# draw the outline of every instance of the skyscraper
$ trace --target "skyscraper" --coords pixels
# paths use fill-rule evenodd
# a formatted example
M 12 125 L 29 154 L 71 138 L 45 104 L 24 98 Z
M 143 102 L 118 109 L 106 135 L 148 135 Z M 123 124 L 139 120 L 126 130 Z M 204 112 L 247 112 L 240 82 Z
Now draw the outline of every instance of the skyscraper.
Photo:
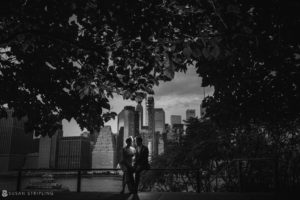
M 23 167 L 26 154 L 31 153 L 33 142 L 33 134 L 26 134 L 24 130 L 24 124 L 26 121 L 26 117 L 22 118 L 23 119 L 18 119 L 12 116 L 13 114 L 13 110 L 7 110 L 7 118 L 1 118 L 0 121 L 0 171 L 5 171 L 14 169 L 18 169 Z
M 140 115 L 138 111 L 134 111 L 134 137 L 138 135 L 140 131 L 141 130 L 140 125 L 139 117 Z
M 186 120 L 188 120 L 190 118 L 195 118 L 196 117 L 196 113 L 195 109 L 187 109 L 186 112 Z
M 152 137 L 152 154 L 153 156 L 157 156 L 158 154 L 158 149 L 154 147 L 156 147 L 158 146 L 155 131 L 155 120 L 154 103 L 154 99 L 151 95 L 149 98 L 148 96 L 147 103 L 148 121 L 148 127 L 149 133 Z
M 119 164 L 122 158 L 122 149 L 124 145 L 124 127 L 122 126 L 118 131 L 117 135 L 116 136 L 116 152 L 115 156 L 117 165 Z
M 57 167 L 60 168 L 66 169 L 83 168 L 87 169 L 91 168 L 91 156 L 90 143 L 90 139 L 86 137 L 82 136 L 75 136 L 71 137 L 63 137 L 59 142 L 58 156 L 58 160 Z
M 118 114 L 118 130 L 116 138 L 117 143 L 116 146 L 117 144 L 116 150 L 117 148 L 116 162 L 120 162 L 122 151 L 122 149 L 125 144 L 125 140 L 130 136 L 135 137 L 137 133 L 136 134 L 138 124 L 136 124 L 137 120 L 135 119 L 137 116 L 137 112 L 136 112 L 134 107 L 132 106 L 125 106 L 123 110 Z
M 125 106 L 123 110 L 119 113 L 118 118 L 118 133 L 120 130 L 122 126 L 124 130 L 123 138 L 123 142 L 122 146 L 125 145 L 125 141 L 129 136 L 133 136 L 134 137 L 136 133 L 135 132 L 136 128 L 135 127 L 135 108 L 132 106 Z
M 146 107 L 145 112 L 145 118 L 144 125 L 147 126 L 148 126 L 148 113 L 147 104 L 147 100 L 145 100 L 145 109 Z
M 157 146 L 153 148 L 157 148 L 158 154 L 160 154 L 164 152 L 164 143 L 162 134 L 165 133 L 165 113 L 163 109 L 161 108 L 155 108 L 155 124 L 156 140 Z
M 139 98 L 138 103 L 136 107 L 136 111 L 138 112 L 138 123 L 139 121 L 138 128 L 139 126 L 139 130 L 140 132 L 143 126 L 143 107 L 141 103 L 143 101 L 141 100 Z
M 63 134 L 62 131 L 63 130 L 57 130 L 57 132 L 53 135 L 50 138 L 48 135 L 43 137 L 40 137 L 39 144 L 39 150 L 38 167 L 41 168 L 56 168 L 57 166 L 57 160 L 59 144 L 59 140 L 61 139 Z
M 100 133 L 96 141 L 92 154 L 92 168 L 113 168 L 115 165 L 114 160 L 115 152 L 115 148 L 116 142 L 111 130 L 111 126 L 105 126 L 101 128 Z
M 181 116 L 179 115 L 171 115 L 171 120 L 170 120 L 172 128 L 174 124 L 181 124 Z
M 155 113 L 155 131 L 160 133 L 161 134 L 165 132 L 165 113 L 163 109 L 161 108 L 156 108 L 154 109 Z

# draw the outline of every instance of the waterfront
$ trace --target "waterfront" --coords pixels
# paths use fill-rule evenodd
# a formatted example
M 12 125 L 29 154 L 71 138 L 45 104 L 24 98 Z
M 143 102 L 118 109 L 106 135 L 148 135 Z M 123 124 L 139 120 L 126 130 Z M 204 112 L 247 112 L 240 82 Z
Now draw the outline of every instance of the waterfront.
M 91 176 L 82 176 L 81 181 L 81 191 L 86 192 L 119 192 L 121 189 L 122 181 L 122 177 L 120 176 L 95 176 L 89 175 Z M 76 191 L 77 187 L 77 177 L 75 176 L 55 176 L 55 181 L 60 184 L 69 188 L 70 191 Z M 0 177 L 0 189 L 3 190 L 3 189 L 11 191 L 15 191 L 17 186 L 17 177 L 10 176 L 10 177 L 5 176 L 7 177 L 2 176 L 4 177 Z M 31 182 L 39 181 L 42 179 L 39 177 L 23 177 L 21 183 L 21 190 L 24 190 L 27 185 Z

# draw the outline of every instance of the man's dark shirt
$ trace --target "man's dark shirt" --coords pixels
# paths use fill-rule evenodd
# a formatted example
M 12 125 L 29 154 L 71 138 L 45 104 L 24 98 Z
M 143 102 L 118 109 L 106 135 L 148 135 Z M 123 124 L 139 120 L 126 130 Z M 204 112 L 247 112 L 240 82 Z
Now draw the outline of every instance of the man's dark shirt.
M 140 151 L 137 150 L 138 148 L 138 146 L 136 150 L 135 166 L 139 166 L 143 168 L 148 169 L 149 167 L 148 156 L 149 158 L 149 152 L 148 147 L 147 147 L 144 145 L 142 145 Z

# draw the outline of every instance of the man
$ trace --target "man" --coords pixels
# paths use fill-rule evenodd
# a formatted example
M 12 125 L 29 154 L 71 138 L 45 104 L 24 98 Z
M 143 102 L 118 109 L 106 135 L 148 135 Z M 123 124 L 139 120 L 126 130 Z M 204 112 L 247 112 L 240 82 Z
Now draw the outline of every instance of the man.
M 148 147 L 144 146 L 142 142 L 142 138 L 138 136 L 137 138 L 136 136 L 136 151 L 134 168 L 135 170 L 135 193 L 137 193 L 138 189 L 139 182 L 140 178 L 140 174 L 142 171 L 150 168 L 149 161 L 148 162 L 149 152 Z

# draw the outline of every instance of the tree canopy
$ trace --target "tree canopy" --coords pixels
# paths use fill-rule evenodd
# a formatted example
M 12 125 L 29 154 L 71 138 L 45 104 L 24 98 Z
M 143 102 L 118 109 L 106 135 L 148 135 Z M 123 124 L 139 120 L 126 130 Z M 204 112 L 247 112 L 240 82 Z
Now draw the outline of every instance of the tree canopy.
M 14 109 L 16 116 L 28 115 L 27 131 L 35 130 L 36 134 L 53 134 L 55 129 L 59 128 L 61 120 L 75 118 L 81 127 L 89 130 L 98 129 L 106 121 L 116 114 L 110 111 L 109 100 L 114 94 L 120 94 L 127 99 L 144 98 L 147 93 L 153 94 L 152 87 L 160 81 L 168 81 L 172 79 L 175 71 L 185 71 L 188 64 L 195 64 L 198 73 L 203 79 L 202 86 L 214 85 L 214 96 L 206 99 L 207 114 L 221 124 L 226 124 L 228 120 L 246 122 L 256 120 L 263 122 L 277 122 L 283 119 L 287 121 L 299 118 L 299 34 L 299 4 L 296 0 L 286 2 L 269 0 L 264 2 L 235 0 L 226 1 L 216 0 L 156 0 L 152 1 L 140 0 L 101 0 L 52 1 L 30 0 L 13 0 L 1 4 L 0 21 L 0 110 L 5 111 L 5 105 Z
M 165 151 L 161 154 L 151 160 L 151 167 L 155 169 L 171 169 L 169 170 L 150 170 L 146 172 L 142 178 L 142 190 L 151 191 L 174 191 L 178 192 L 187 191 L 197 191 L 197 176 L 201 176 L 199 188 L 201 192 L 231 192 L 242 191 L 253 192 L 282 191 L 296 191 L 299 186 L 299 182 L 300 174 L 298 169 L 300 165 L 300 142 L 299 128 L 294 130 L 284 128 L 274 133 L 274 130 L 267 129 L 263 126 L 252 123 L 246 126 L 236 126 L 233 128 L 227 128 L 221 127 L 216 123 L 210 119 L 189 118 L 186 122 L 186 134 L 182 136 L 182 140 L 178 142 L 171 139 L 164 139 Z M 280 135 L 278 139 L 273 135 Z M 276 133 L 281 131 L 281 135 Z M 188 169 L 186 170 L 177 170 L 179 169 Z

